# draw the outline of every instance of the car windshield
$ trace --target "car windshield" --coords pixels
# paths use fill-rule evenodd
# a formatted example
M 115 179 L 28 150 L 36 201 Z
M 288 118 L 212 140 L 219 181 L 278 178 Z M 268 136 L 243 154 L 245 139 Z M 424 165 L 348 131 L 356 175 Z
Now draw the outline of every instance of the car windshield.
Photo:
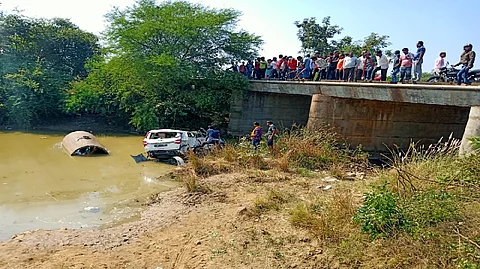
M 150 139 L 166 139 L 180 137 L 180 133 L 174 132 L 158 132 L 154 133 L 152 133 L 151 132 Z

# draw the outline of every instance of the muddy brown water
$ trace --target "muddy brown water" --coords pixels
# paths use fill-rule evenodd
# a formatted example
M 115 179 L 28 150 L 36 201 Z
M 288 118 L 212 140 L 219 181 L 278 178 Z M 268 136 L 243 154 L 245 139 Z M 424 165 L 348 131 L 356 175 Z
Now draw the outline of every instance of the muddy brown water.
M 176 182 L 157 180 L 158 177 L 171 171 L 174 167 L 166 164 L 153 162 L 135 163 L 130 155 L 135 155 L 143 152 L 142 136 L 126 136 L 96 135 L 97 139 L 109 150 L 110 155 L 99 155 L 91 157 L 70 157 L 60 145 L 64 134 L 41 134 L 14 132 L 0 132 L 0 241 L 8 240 L 14 234 L 36 229 L 53 229 L 66 228 L 89 229 L 113 225 L 138 218 L 143 208 L 142 203 L 152 194 L 168 190 L 177 186 Z

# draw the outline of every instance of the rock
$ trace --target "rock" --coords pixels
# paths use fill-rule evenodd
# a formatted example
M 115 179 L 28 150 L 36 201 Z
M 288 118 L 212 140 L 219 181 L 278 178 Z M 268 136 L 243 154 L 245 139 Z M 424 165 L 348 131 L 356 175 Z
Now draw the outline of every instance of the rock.
M 96 213 L 100 212 L 100 208 L 98 207 L 86 206 L 88 207 L 84 207 L 84 211 L 92 213 Z
M 248 208 L 246 207 L 240 207 L 237 212 L 238 215 L 242 215 L 247 213 L 248 212 Z
M 203 243 L 201 241 L 197 241 L 196 240 L 195 245 L 201 245 Z
M 324 191 L 329 190 L 333 187 L 332 185 L 328 185 L 323 188 Z
M 338 181 L 338 179 L 334 177 L 329 176 L 329 177 L 322 178 L 321 180 L 325 182 L 333 182 Z

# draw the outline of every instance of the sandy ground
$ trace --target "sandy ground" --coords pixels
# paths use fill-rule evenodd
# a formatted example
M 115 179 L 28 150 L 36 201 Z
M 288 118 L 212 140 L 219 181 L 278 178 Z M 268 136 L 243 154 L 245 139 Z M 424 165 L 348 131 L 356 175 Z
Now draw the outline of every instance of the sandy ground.
M 180 268 L 334 268 L 340 265 L 323 252 L 321 246 L 304 231 L 296 229 L 288 222 L 288 215 L 275 213 L 252 216 L 249 212 L 256 197 L 265 190 L 282 188 L 286 191 L 301 189 L 306 192 L 320 192 L 316 180 L 292 180 L 288 174 L 277 176 L 230 174 L 214 176 L 203 181 L 212 190 L 207 193 L 188 193 L 182 188 L 160 194 L 143 214 L 141 220 L 108 229 L 90 231 L 72 230 L 45 231 L 41 230 L 20 234 L 8 242 L 0 244 L 0 268 L 151 268 L 155 269 Z

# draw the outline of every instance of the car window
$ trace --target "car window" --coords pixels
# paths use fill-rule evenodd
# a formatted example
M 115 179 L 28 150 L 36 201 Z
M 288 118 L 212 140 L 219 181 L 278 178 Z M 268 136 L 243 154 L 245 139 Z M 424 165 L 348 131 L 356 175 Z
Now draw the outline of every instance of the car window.
M 190 132 L 186 133 L 188 134 L 188 137 L 194 137 L 196 136 L 192 133 Z
M 155 132 L 157 133 L 153 133 L 150 135 L 150 139 L 164 139 L 180 137 L 180 133 L 174 132 Z

